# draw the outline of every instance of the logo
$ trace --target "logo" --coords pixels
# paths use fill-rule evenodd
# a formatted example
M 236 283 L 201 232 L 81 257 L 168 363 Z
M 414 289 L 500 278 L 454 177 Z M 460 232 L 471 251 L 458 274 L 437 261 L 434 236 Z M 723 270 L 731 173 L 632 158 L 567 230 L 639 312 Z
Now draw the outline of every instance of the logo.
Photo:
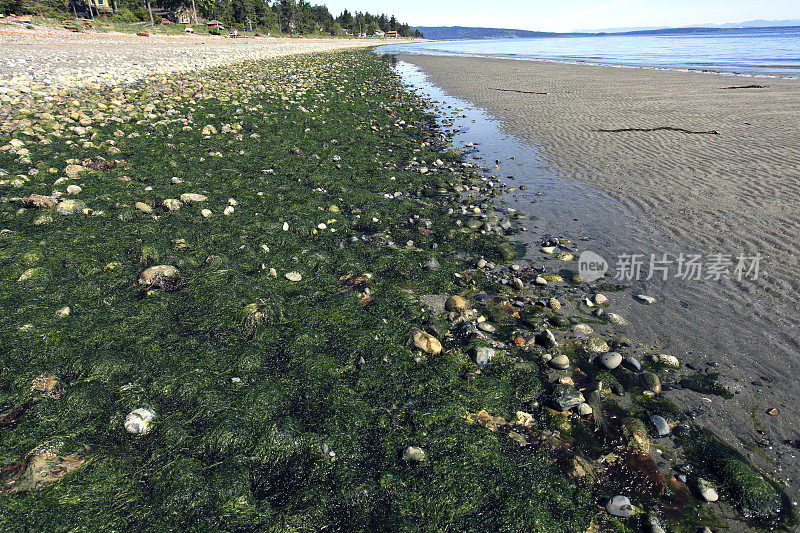
M 595 281 L 603 277 L 608 270 L 609 266 L 607 262 L 602 256 L 590 251 L 585 251 L 580 254 L 578 261 L 578 268 L 580 277 L 587 283 Z

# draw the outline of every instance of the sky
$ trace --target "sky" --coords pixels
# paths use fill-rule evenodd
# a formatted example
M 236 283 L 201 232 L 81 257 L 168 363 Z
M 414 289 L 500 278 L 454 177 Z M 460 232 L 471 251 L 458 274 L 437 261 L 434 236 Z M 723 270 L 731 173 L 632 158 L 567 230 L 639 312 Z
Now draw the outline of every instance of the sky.
M 767 20 L 800 19 L 800 0 L 410 0 L 390 1 L 344 0 L 310 0 L 311 4 L 324 3 L 335 16 L 344 9 L 377 13 L 395 14 L 399 20 L 415 26 L 476 26 L 562 32 L 567 31 L 627 27 L 663 26 L 676 27 L 707 23 L 713 24 L 761 19 Z

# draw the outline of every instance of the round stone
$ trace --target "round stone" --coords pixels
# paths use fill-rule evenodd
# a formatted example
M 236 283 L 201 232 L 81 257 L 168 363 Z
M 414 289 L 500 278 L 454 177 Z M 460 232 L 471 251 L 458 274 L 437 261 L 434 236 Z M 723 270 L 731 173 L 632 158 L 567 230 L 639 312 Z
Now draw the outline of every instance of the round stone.
M 623 518 L 628 518 L 634 514 L 635 510 L 628 497 L 620 495 L 617 495 L 608 500 L 605 507 L 608 513 L 614 517 Z
M 467 301 L 459 295 L 455 295 L 448 298 L 445 303 L 445 310 L 452 312 L 462 312 L 466 309 L 467 305 Z
M 156 417 L 156 413 L 152 409 L 146 408 L 140 408 L 133 411 L 127 415 L 124 424 L 125 431 L 135 435 L 146 435 L 151 429 L 151 423 Z
M 488 333 L 492 333 L 496 332 L 496 327 L 490 323 L 488 322 L 480 322 L 477 327 L 482 331 Z
M 290 272 L 284 275 L 284 277 L 288 280 L 292 282 L 298 282 L 302 280 L 302 275 L 298 272 Z
M 606 305 L 610 303 L 609 299 L 604 295 L 602 294 L 596 294 L 594 298 L 594 304 L 597 305 Z
M 403 452 L 402 457 L 404 461 L 411 462 L 421 462 L 426 459 L 426 455 L 425 451 L 421 448 L 413 446 L 408 446 Z
M 660 394 L 662 390 L 661 382 L 657 375 L 653 373 L 648 371 L 643 371 L 639 376 L 640 381 L 645 390 L 649 390 L 654 392 L 656 394 Z
M 568 357 L 563 354 L 557 354 L 548 362 L 552 367 L 557 369 L 564 370 L 569 369 L 570 365 L 570 361 Z
M 664 418 L 658 415 L 651 415 L 649 419 L 652 426 L 654 436 L 659 437 L 665 437 L 669 435 L 671 431 L 670 427 L 667 422 Z
M 609 370 L 613 370 L 620 366 L 623 360 L 622 355 L 617 352 L 608 352 L 600 355 L 596 359 L 599 365 Z
M 627 356 L 623 361 L 623 366 L 632 370 L 636 372 L 641 372 L 642 368 L 640 361 L 632 356 Z

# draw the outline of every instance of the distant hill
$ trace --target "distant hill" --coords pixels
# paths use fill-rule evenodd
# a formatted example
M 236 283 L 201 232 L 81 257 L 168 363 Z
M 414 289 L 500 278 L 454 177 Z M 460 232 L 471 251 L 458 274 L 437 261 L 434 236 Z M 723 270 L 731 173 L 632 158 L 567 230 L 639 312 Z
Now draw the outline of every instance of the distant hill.
M 553 33 L 513 29 L 469 27 L 454 26 L 452 27 L 415 27 L 411 30 L 418 30 L 422 32 L 426 39 L 439 40 L 488 39 L 516 38 L 537 37 L 557 35 Z
M 696 30 L 710 30 L 708 31 L 744 28 L 787 27 L 800 26 L 800 19 L 791 19 L 778 21 L 760 20 L 754 20 L 737 23 L 693 25 L 680 28 L 656 27 L 635 27 L 609 28 L 597 30 L 583 30 L 567 33 L 560 33 L 501 28 L 467 27 L 457 26 L 445 27 L 441 26 L 433 27 L 413 27 L 412 30 L 420 30 L 427 39 L 439 40 L 493 39 L 516 38 L 524 38 L 608 33 L 655 33 L 666 32 L 673 33 L 692 32 Z

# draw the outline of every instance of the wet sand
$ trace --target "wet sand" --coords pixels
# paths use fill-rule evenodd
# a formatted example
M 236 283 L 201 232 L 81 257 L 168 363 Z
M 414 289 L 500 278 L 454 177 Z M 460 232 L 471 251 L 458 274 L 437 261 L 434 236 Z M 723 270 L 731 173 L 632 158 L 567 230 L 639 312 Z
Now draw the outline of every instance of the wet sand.
M 645 280 L 634 282 L 631 291 L 610 295 L 616 311 L 629 318 L 631 325 L 619 332 L 659 352 L 672 353 L 701 372 L 719 372 L 737 396 L 729 401 L 676 388 L 668 393 L 701 424 L 711 427 L 739 450 L 791 486 L 790 495 L 797 502 L 800 483 L 798 451 L 785 442 L 800 438 L 797 404 L 800 385 L 794 377 L 800 372 L 797 292 L 800 287 L 800 232 L 800 80 L 733 77 L 707 74 L 523 61 L 414 55 L 400 57 L 426 71 L 430 80 L 448 93 L 481 107 L 503 124 L 505 132 L 538 148 L 543 166 L 596 192 L 598 206 L 554 220 L 534 204 L 517 197 L 515 205 L 538 219 L 523 238 L 532 245 L 531 259 L 539 255 L 536 244 L 544 232 L 578 239 L 579 250 L 599 251 L 613 264 L 616 254 L 637 253 L 645 254 L 677 253 L 762 255 L 760 279 L 743 281 Z M 495 174 L 523 179 L 526 170 L 504 160 Z M 655 306 L 639 305 L 632 296 L 639 293 L 651 294 L 659 300 Z M 607 132 L 602 130 L 672 128 L 649 131 Z M 617 216 L 608 205 L 623 206 Z M 578 230 L 572 216 L 585 221 Z M 777 417 L 766 413 L 772 407 L 779 410 Z M 766 87 L 728 89 L 752 84 Z M 564 194 L 556 189 L 543 193 Z

